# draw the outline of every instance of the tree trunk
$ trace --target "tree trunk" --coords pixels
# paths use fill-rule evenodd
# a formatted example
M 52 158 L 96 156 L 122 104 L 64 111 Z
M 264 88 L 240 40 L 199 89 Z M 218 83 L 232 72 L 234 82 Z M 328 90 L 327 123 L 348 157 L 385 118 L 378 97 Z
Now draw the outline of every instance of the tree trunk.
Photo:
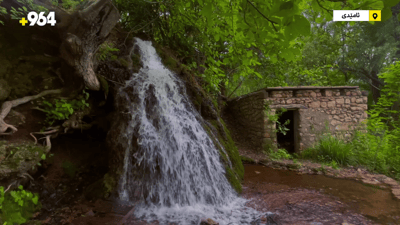
M 377 103 L 380 97 L 381 82 L 380 84 L 379 79 L 376 71 L 372 71 L 371 73 L 371 77 L 374 79 L 371 79 L 371 88 L 373 100 L 375 104 Z
M 118 21 L 120 17 L 119 13 L 110 0 L 100 0 L 95 2 L 83 10 L 76 12 L 70 16 L 68 24 L 64 24 L 59 31 L 61 37 L 64 37 L 60 49 L 60 56 L 64 59 L 67 64 L 75 69 L 75 73 L 83 79 L 85 86 L 92 90 L 100 90 L 100 83 L 96 76 L 93 66 L 93 57 L 97 50 L 100 44 L 102 44 Z

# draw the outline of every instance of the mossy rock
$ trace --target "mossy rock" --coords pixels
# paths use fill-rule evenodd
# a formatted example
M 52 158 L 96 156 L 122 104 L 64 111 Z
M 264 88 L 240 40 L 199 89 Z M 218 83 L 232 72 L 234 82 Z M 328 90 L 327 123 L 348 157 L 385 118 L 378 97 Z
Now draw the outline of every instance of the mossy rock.
M 89 200 L 94 200 L 104 198 L 108 198 L 115 189 L 115 188 L 117 184 L 116 180 L 108 173 L 104 175 L 104 177 L 98 180 L 87 187 L 84 191 L 84 196 Z
M 45 154 L 45 149 L 44 147 L 29 143 L 10 144 L 4 141 L 0 141 L 0 180 L 24 173 L 28 173 L 31 171 L 35 171 L 35 169 L 38 164 L 42 159 L 42 155 Z
M 234 189 L 239 193 L 243 192 L 242 191 L 241 181 L 243 180 L 244 174 L 244 168 L 239 153 L 235 144 L 231 136 L 222 119 L 218 119 L 220 121 L 214 120 L 209 121 L 212 126 L 217 133 L 218 140 L 221 144 L 225 150 L 221 149 L 214 139 L 215 145 L 219 150 L 222 160 L 226 170 L 226 175 L 228 180 L 231 184 Z M 206 132 L 212 132 L 211 129 L 213 128 L 208 128 Z M 228 164 L 230 160 L 232 167 Z M 210 135 L 211 138 L 214 135 Z

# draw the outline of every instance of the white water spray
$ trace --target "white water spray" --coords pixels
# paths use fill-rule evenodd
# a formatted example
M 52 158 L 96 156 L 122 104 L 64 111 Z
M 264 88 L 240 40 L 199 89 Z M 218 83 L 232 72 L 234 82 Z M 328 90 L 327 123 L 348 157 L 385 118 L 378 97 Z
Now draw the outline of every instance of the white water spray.
M 163 66 L 150 42 L 136 39 L 136 44 L 140 50 L 143 66 L 139 73 L 133 75 L 119 91 L 119 97 L 129 104 L 127 109 L 130 116 L 129 124 L 124 133 L 120 134 L 118 142 L 125 149 L 124 170 L 119 183 L 120 199 L 128 201 L 140 201 L 141 205 L 136 205 L 135 216 L 148 220 L 157 220 L 162 224 L 169 222 L 180 224 L 199 224 L 201 218 L 211 218 L 222 224 L 247 224 L 259 217 L 260 213 L 244 206 L 246 200 L 239 198 L 225 177 L 225 171 L 220 159 L 219 153 L 212 141 L 201 125 L 201 118 L 186 96 L 184 85 L 174 74 Z

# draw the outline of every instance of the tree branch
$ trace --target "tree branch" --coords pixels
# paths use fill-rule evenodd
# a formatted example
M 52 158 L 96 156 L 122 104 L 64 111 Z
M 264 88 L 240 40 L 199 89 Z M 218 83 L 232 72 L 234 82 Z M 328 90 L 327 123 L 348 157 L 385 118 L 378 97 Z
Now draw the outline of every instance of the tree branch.
M 274 24 L 278 24 L 278 23 L 273 21 L 268 18 L 260 11 L 259 10 L 257 7 L 248 0 L 247 1 L 248 3 L 253 6 L 254 10 L 255 8 L 257 12 L 272 24 L 273 27 L 276 32 L 278 31 Z
M 355 72 L 356 73 L 361 71 L 362 74 L 366 77 L 377 82 L 378 84 L 383 86 L 385 84 L 380 81 L 380 80 L 373 77 L 369 74 L 367 70 L 363 68 L 359 71 L 355 69 L 353 69 L 346 67 L 344 67 L 340 68 L 339 66 L 339 70 L 343 72 L 344 74 L 347 71 Z

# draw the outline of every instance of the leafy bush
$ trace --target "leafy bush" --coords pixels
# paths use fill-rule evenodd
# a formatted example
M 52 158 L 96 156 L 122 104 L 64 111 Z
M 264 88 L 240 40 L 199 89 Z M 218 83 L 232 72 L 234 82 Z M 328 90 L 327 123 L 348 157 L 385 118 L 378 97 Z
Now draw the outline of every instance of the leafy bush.
M 21 184 L 18 189 L 19 190 L 4 193 L 4 187 L 0 186 L 0 220 L 1 224 L 5 225 L 9 225 L 20 224 L 25 223 L 32 215 L 36 211 L 40 209 L 41 205 L 38 199 L 38 194 L 34 194 L 28 191 L 23 190 L 23 186 Z
M 333 161 L 341 165 L 351 165 L 355 163 L 355 159 L 351 144 L 347 143 L 343 140 L 336 137 L 329 133 L 326 133 L 321 136 L 319 140 L 315 146 L 306 150 L 302 154 L 302 158 L 310 158 L 322 162 L 329 163 Z
M 43 111 L 47 114 L 46 115 L 45 124 L 50 126 L 54 124 L 54 122 L 55 122 L 59 120 L 67 120 L 74 112 L 78 110 L 82 110 L 86 107 L 89 107 L 89 104 L 85 101 L 87 101 L 89 97 L 89 93 L 87 93 L 84 89 L 83 91 L 83 96 L 82 96 L 78 99 L 70 100 L 70 101 L 63 99 L 55 99 L 52 103 L 47 101 L 43 101 L 44 107 Z
M 284 149 L 279 149 L 276 151 L 271 150 L 268 154 L 269 154 L 270 159 L 274 160 L 287 159 L 292 159 L 292 155 L 291 155 Z

